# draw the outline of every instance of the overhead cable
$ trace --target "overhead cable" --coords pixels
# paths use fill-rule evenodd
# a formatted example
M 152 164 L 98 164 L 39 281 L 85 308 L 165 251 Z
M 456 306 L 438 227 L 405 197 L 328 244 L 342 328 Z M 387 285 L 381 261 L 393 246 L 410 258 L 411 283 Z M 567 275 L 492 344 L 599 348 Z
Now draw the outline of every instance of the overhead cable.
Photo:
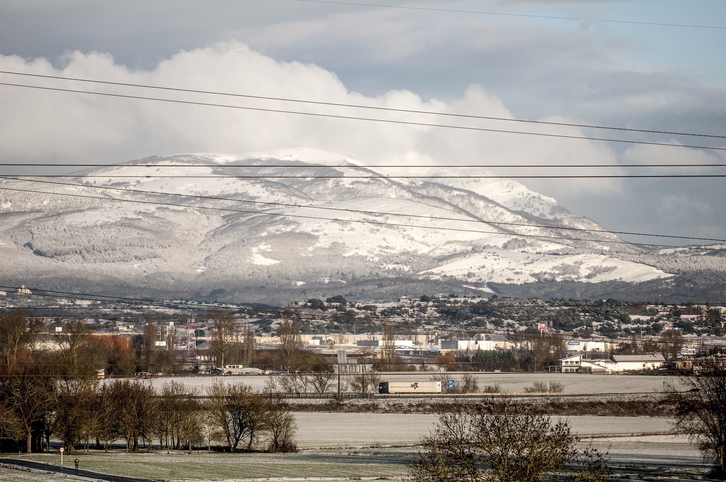
M 455 9 L 447 8 L 423 7 L 400 5 L 380 4 L 326 0 L 293 0 L 299 2 L 328 4 L 397 9 L 451 13 L 474 14 L 496 16 L 530 18 L 554 20 L 578 21 L 582 22 L 584 19 L 577 17 L 519 13 L 488 11 Z M 617 20 L 599 20 L 604 23 L 626 24 L 651 26 L 685 28 L 708 29 L 726 30 L 725 26 L 711 25 L 685 24 L 658 22 L 642 21 Z
M 532 136 L 550 138 L 568 139 L 629 144 L 722 151 L 726 151 L 726 147 L 717 147 L 698 145 L 643 141 L 586 136 L 524 131 L 444 124 L 376 118 L 288 110 L 202 102 L 134 95 L 71 89 L 4 82 L 0 82 L 0 85 L 47 91 L 82 94 L 127 99 L 142 100 L 176 104 L 223 108 L 251 111 L 336 119 L 383 123 L 387 124 L 450 129 L 477 132 L 484 132 Z
M 121 175 L 117 174 L 89 174 L 80 176 L 76 174 L 36 174 L 0 175 L 0 179 L 11 177 L 22 179 L 27 178 L 75 178 L 132 179 L 226 179 L 253 180 L 298 179 L 306 180 L 313 179 L 372 179 L 387 180 L 408 179 L 412 180 L 439 179 L 600 179 L 623 178 L 725 178 L 726 174 L 714 174 L 701 173 L 697 174 L 639 174 L 566 175 L 562 174 L 542 175 L 533 174 L 525 175 L 387 175 L 313 175 L 306 174 L 294 175 L 276 175 L 272 174 L 260 175 L 212 175 L 152 174 Z
M 265 100 L 316 105 L 362 109 L 387 112 L 419 114 L 468 119 L 523 123 L 552 126 L 608 130 L 639 133 L 681 136 L 690 136 L 721 139 L 726 139 L 726 135 L 719 135 L 631 128 L 574 123 L 509 118 L 505 117 L 454 113 L 375 106 L 356 104 L 330 102 L 256 95 L 170 87 L 131 83 L 39 74 L 24 72 L 0 70 L 0 74 L 24 76 L 28 77 L 117 86 L 150 89 L 175 92 L 211 95 L 260 100 Z
M 436 226 L 416 225 L 371 220 L 336 218 L 310 215 L 283 213 L 276 213 L 220 207 L 194 206 L 176 203 L 127 199 L 79 194 L 49 192 L 0 186 L 0 190 L 15 192 L 22 192 L 36 194 L 43 194 L 77 198 L 92 199 L 110 202 L 125 202 L 149 205 L 172 207 L 178 207 L 223 212 L 227 212 L 260 216 L 271 216 L 285 218 L 307 219 L 323 221 L 362 224 L 391 227 L 413 228 L 451 232 L 461 232 L 479 234 L 488 234 L 501 235 L 501 232 L 472 229 Z M 518 237 L 564 241 L 581 241 L 607 244 L 667 248 L 680 248 L 678 246 L 648 243 L 629 242 L 618 239 L 594 239 L 559 236 L 515 233 Z M 726 248 L 719 248 L 701 247 L 700 249 L 710 252 L 717 252 L 726 251 Z
M 150 162 L 146 163 L 138 162 L 115 164 L 69 163 L 20 163 L 0 162 L 1 167 L 46 167 L 123 168 L 132 167 L 155 168 L 211 168 L 226 169 L 230 168 L 251 169 L 257 168 L 312 169 L 325 168 L 371 170 L 390 168 L 399 169 L 439 168 L 452 169 L 520 169 L 524 168 L 537 169 L 577 169 L 600 168 L 604 169 L 625 168 L 725 168 L 726 164 L 710 163 L 690 164 L 686 163 L 674 164 L 467 164 L 461 165 L 437 164 L 376 164 L 372 165 L 299 163 L 295 164 L 157 164 Z
M 189 308 L 199 308 L 213 311 L 218 308 L 279 313 L 294 311 L 298 306 L 277 307 L 267 306 L 250 306 L 250 304 L 226 304 L 176 300 L 164 300 L 134 297 L 123 297 L 119 296 L 45 289 L 24 285 L 20 286 L 0 285 L 0 289 L 10 292 L 16 292 L 21 289 L 26 289 L 30 291 L 32 296 L 38 296 L 76 300 L 105 302 L 138 305 L 143 308 L 145 304 L 153 305 L 162 308 L 177 307 L 182 310 Z M 539 307 L 575 308 L 584 307 L 603 307 L 602 302 L 589 300 L 560 300 L 564 302 L 557 304 L 557 300 L 547 300 L 555 305 L 537 304 L 532 306 Z M 508 308 L 521 308 L 529 306 L 520 303 L 502 302 L 501 298 L 495 301 L 490 299 L 487 306 L 493 309 Z M 623 300 L 619 302 L 625 306 L 644 304 L 657 305 L 676 305 L 679 303 L 655 302 L 647 302 L 643 301 L 637 302 Z M 49 309 L 54 308 L 63 309 L 68 307 L 60 305 L 56 307 L 48 307 L 38 306 L 33 309 Z M 712 306 L 722 305 L 726 303 L 708 302 Z M 577 303 L 571 307 L 567 301 Z M 69 308 L 80 309 L 86 308 L 75 306 Z M 88 307 L 92 309 L 99 309 L 99 307 Z M 8 308 L 12 309 L 23 309 L 21 308 Z M 698 302 L 688 302 L 694 304 Z
M 203 200 L 225 201 L 267 206 L 290 208 L 299 208 L 338 212 L 342 212 L 378 216 L 393 216 L 431 220 L 462 222 L 503 226 L 527 227 L 567 231 L 611 234 L 676 239 L 697 241 L 720 242 L 726 243 L 726 239 L 671 235 L 586 228 L 581 228 L 558 226 L 541 225 L 529 223 L 519 223 L 499 221 L 466 219 L 436 216 L 363 210 L 325 206 L 299 204 L 264 201 L 257 201 L 216 196 L 175 193 L 134 189 L 118 187 L 51 181 L 22 179 L 26 182 L 31 182 L 43 184 L 79 187 L 98 190 L 108 190 L 136 194 L 166 196 L 171 196 L 188 199 Z

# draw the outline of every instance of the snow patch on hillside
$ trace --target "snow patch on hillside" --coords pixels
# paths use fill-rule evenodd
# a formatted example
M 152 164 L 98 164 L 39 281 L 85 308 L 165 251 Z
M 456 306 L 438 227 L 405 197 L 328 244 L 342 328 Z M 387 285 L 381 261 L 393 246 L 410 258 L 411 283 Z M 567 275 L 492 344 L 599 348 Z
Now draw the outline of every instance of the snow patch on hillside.
M 591 254 L 577 255 L 548 255 L 498 250 L 488 250 L 481 253 L 471 254 L 420 273 L 437 279 L 447 275 L 470 281 L 519 284 L 541 281 L 582 281 L 591 283 L 617 280 L 632 282 L 639 282 L 670 277 L 671 275 L 652 267 L 636 263 L 608 258 L 604 256 Z
M 272 247 L 268 244 L 264 244 L 257 247 L 252 248 L 252 253 L 251 260 L 252 264 L 264 266 L 279 264 L 281 262 L 278 260 L 272 259 L 265 256 L 261 253 L 272 251 Z

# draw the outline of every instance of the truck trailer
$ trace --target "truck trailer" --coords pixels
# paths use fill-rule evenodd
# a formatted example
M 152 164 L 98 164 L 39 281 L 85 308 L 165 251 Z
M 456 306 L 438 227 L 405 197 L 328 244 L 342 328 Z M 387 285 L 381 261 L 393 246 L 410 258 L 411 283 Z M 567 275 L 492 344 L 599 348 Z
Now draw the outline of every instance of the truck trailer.
M 416 393 L 442 393 L 442 386 L 440 381 L 420 381 L 416 382 L 410 381 L 398 381 L 394 382 L 380 382 L 378 393 L 381 394 Z

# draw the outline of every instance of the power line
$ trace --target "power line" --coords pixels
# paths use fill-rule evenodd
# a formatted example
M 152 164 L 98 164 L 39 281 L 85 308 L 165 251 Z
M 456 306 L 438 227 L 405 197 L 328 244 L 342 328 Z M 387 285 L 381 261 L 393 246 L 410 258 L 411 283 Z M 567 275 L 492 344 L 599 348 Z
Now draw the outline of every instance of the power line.
M 123 199 L 99 196 L 86 195 L 66 193 L 57 193 L 4 187 L 0 187 L 0 190 L 38 194 L 45 194 L 88 199 L 94 199 L 106 201 L 127 202 L 150 205 L 173 207 L 180 207 L 245 214 L 294 218 L 355 223 L 376 225 L 390 227 L 399 227 L 429 229 L 433 229 L 445 231 L 478 233 L 479 234 L 502 234 L 497 232 L 485 231 L 470 229 L 458 228 L 422 226 L 416 226 L 399 223 L 395 223 L 367 220 L 332 218 L 308 215 L 275 213 L 227 208 L 196 206 L 190 206 L 182 204 Z M 564 240 L 572 240 L 595 241 L 575 238 L 567 238 L 552 236 L 520 235 L 524 237 L 529 237 Z M 632 245 L 638 243 L 630 243 L 619 240 L 603 240 L 602 242 L 617 244 L 627 244 Z
M 205 195 L 195 195 L 133 189 L 108 186 L 101 186 L 50 181 L 30 180 L 25 179 L 22 181 L 44 184 L 78 187 L 82 187 L 90 189 L 115 191 L 138 194 L 168 196 L 201 200 L 230 201 L 257 205 L 299 208 L 380 216 L 394 216 L 423 219 L 486 224 L 501 226 L 532 227 L 536 228 L 580 232 L 599 233 L 675 239 L 699 241 L 722 242 L 726 243 L 726 239 L 684 236 L 610 230 L 541 225 L 529 223 L 520 223 L 497 221 L 454 218 L 434 216 L 374 211 L 311 205 L 263 201 L 256 201 Z
M 532 136 L 550 138 L 569 139 L 630 144 L 722 151 L 726 151 L 726 147 L 714 147 L 698 145 L 679 144 L 595 137 L 537 132 L 533 132 L 444 124 L 386 119 L 309 112 L 235 105 L 162 98 L 145 96 L 100 92 L 21 84 L 5 82 L 0 82 L 0 85 L 48 91 L 100 96 L 126 99 L 143 100 L 176 104 L 224 108 L 260 112 L 275 113 L 334 119 L 384 123 L 388 124 L 451 129 L 478 132 L 485 132 Z
M 336 1 L 332 0 L 293 0 L 299 2 L 329 4 L 366 7 L 385 8 L 452 13 L 474 14 L 485 15 L 543 19 L 556 20 L 579 21 L 583 21 L 583 18 L 575 17 L 514 13 L 487 11 L 470 10 L 443 8 L 409 6 L 399 5 L 378 4 L 351 2 Z M 709 29 L 726 30 L 724 26 L 685 24 L 641 21 L 615 20 L 601 20 L 601 22 L 606 23 L 641 25 L 667 27 Z
M 424 225 L 418 226 L 409 224 L 357 219 L 331 218 L 322 216 L 282 213 L 274 213 L 228 208 L 197 206 L 191 206 L 183 204 L 151 201 L 136 200 L 67 193 L 60 193 L 4 187 L 0 187 L 0 190 L 38 194 L 44 194 L 116 202 L 126 202 L 149 205 L 172 207 L 181 207 L 214 211 L 265 216 L 270 216 L 327 221 L 373 225 L 389 227 L 396 227 L 426 229 L 451 232 L 462 232 L 478 234 L 488 234 L 501 235 L 501 232 L 496 232 L 462 228 L 428 226 Z M 593 239 L 546 235 L 523 234 L 515 233 L 519 237 L 542 239 L 551 239 L 559 241 L 575 241 L 596 242 L 606 244 L 617 244 L 633 246 L 672 248 L 677 246 L 659 244 L 630 242 L 617 239 Z M 702 247 L 709 252 L 717 252 L 726 251 L 726 249 Z
M 106 295 L 50 290 L 45 290 L 37 288 L 30 288 L 26 286 L 19 287 L 15 286 L 0 286 L 0 289 L 14 291 L 24 288 L 30 290 L 33 295 L 69 299 L 77 299 L 87 301 L 93 301 L 124 304 L 148 304 L 157 306 L 161 308 L 173 308 L 184 309 L 201 308 L 213 311 L 213 309 L 243 309 L 244 307 L 229 305 L 206 305 L 194 302 L 174 301 L 162 301 L 144 298 L 135 298 Z
M 382 168 L 412 169 L 425 168 L 470 169 L 504 169 L 508 168 L 519 169 L 523 168 L 542 169 L 624 168 L 715 168 L 726 167 L 726 164 L 709 163 L 705 164 L 558 164 L 479 164 L 453 165 L 417 164 L 413 165 L 405 164 L 380 164 L 372 165 L 336 164 L 224 164 L 217 165 L 207 164 L 164 164 L 142 163 L 104 164 L 76 163 L 6 163 L 0 162 L 0 166 L 5 167 L 114 167 L 119 168 L 132 167 L 155 168 L 214 168 L 218 169 L 237 168 L 264 168 L 307 169 L 325 168 L 371 170 Z
M 84 178 L 121 179 L 226 179 L 251 180 L 298 179 L 304 180 L 315 179 L 378 179 L 383 180 L 412 179 L 588 179 L 653 178 L 725 178 L 726 174 L 702 174 L 614 174 L 592 175 L 566 175 L 560 174 L 548 175 L 544 174 L 540 175 L 531 174 L 527 175 L 389 175 L 312 175 L 305 174 L 297 175 L 276 175 L 272 174 L 260 175 L 204 175 L 152 174 L 130 175 L 108 174 L 95 174 L 83 175 Z M 10 177 L 19 179 L 30 178 L 76 178 L 81 176 L 70 174 L 33 174 L 29 175 L 14 175 L 10 176 L 0 175 L 0 179 Z
M 170 87 L 79 78 L 38 74 L 23 72 L 0 70 L 0 74 L 14 75 L 30 77 L 97 84 L 139 88 L 167 91 L 221 96 L 261 100 L 268 100 L 295 103 L 362 109 L 387 112 L 421 114 L 468 119 L 523 123 L 552 126 L 610 130 L 628 132 L 682 136 L 689 136 L 720 139 L 726 139 L 725 135 L 717 135 L 655 130 L 572 123 L 516 119 L 502 117 L 462 114 L 433 111 L 393 108 L 354 104 L 329 102 L 255 95 Z
M 178 306 L 181 311 L 190 308 L 198 308 L 210 311 L 220 308 L 264 312 L 278 313 L 295 312 L 300 306 L 277 307 L 224 304 L 213 303 L 215 304 L 177 300 L 162 300 L 146 298 L 128 297 L 44 289 L 24 286 L 0 286 L 0 290 L 15 291 L 25 288 L 32 292 L 30 296 L 39 296 L 87 301 L 94 301 L 125 304 L 130 303 L 139 305 L 139 308 L 144 308 L 147 304 L 161 308 L 166 308 Z M 528 307 L 557 308 L 603 307 L 601 302 L 586 300 L 575 300 L 573 307 L 562 300 L 545 300 L 544 304 L 529 305 L 520 303 L 504 303 L 498 299 L 488 301 L 487 307 L 494 309 L 507 308 L 515 308 L 519 309 Z M 619 302 L 624 306 L 628 306 L 645 304 L 652 305 L 681 305 L 685 303 L 649 302 L 636 302 L 623 300 Z M 708 302 L 712 307 L 726 303 Z M 31 309 L 51 309 L 47 307 L 36 306 Z M 65 309 L 65 305 L 51 308 Z M 88 307 L 94 309 L 100 309 L 100 307 Z M 21 310 L 25 308 L 8 308 Z M 700 304 L 696 302 L 688 302 L 692 304 Z M 72 307 L 82 309 L 87 307 Z M 436 298 L 430 302 L 435 302 Z M 325 310 L 323 313 L 328 314 Z

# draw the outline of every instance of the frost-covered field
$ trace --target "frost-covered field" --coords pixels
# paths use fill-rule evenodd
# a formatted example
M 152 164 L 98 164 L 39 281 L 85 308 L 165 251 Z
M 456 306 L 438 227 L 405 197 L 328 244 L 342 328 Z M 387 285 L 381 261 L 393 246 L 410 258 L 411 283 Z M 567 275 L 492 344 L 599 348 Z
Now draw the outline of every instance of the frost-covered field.
M 298 430 L 297 441 L 301 448 L 324 447 L 364 447 L 374 445 L 392 445 L 413 444 L 429 433 L 437 419 L 437 415 L 423 414 L 338 413 L 295 413 Z M 662 418 L 640 417 L 611 417 L 573 416 L 566 417 L 573 432 L 582 437 L 613 435 L 621 436 L 628 435 L 661 434 L 670 432 L 672 428 L 669 420 Z
M 567 374 L 559 373 L 543 374 L 507 373 L 473 373 L 481 390 L 486 386 L 498 385 L 503 393 L 523 393 L 525 388 L 531 386 L 536 382 L 558 382 L 564 386 L 564 393 L 654 393 L 662 391 L 664 382 L 678 381 L 668 376 L 618 375 Z M 202 392 L 216 382 L 221 381 L 234 384 L 241 383 L 251 386 L 255 390 L 260 391 L 264 389 L 269 376 L 252 376 L 200 377 L 160 378 L 152 379 L 151 384 L 157 388 L 173 379 Z M 416 372 L 383 374 L 381 378 L 386 381 L 423 380 L 429 380 L 435 373 Z M 455 379 L 460 379 L 463 374 L 446 374 Z
M 119 452 L 80 454 L 81 468 L 94 471 L 157 480 L 180 481 L 238 481 L 249 480 L 292 481 L 301 480 L 334 482 L 348 480 L 386 478 L 397 481 L 406 476 L 406 460 L 415 450 L 410 446 L 428 433 L 436 419 L 435 415 L 411 414 L 343 413 L 297 413 L 298 442 L 302 452 L 294 454 L 226 454 L 199 452 L 193 454 L 164 452 L 129 454 Z M 590 444 L 608 452 L 620 475 L 629 475 L 630 480 L 646 480 L 644 473 L 671 474 L 667 481 L 681 480 L 679 474 L 691 475 L 705 470 L 698 451 L 684 437 L 670 434 L 671 425 L 668 419 L 641 417 L 605 417 L 578 416 L 567 418 L 573 431 L 583 439 L 583 444 Z M 0 480 L 16 480 L 32 482 L 52 482 L 69 479 L 45 475 L 11 471 L 0 468 Z M 59 454 L 39 454 L 29 458 L 52 464 L 59 464 Z M 66 466 L 72 464 L 66 456 Z
M 355 478 L 377 478 L 384 477 L 395 478 L 405 475 L 406 454 L 387 454 L 383 451 L 351 452 L 336 452 L 316 452 L 278 455 L 274 454 L 167 454 L 163 453 L 119 454 L 82 454 L 78 456 L 81 461 L 81 467 L 91 471 L 153 480 L 176 481 L 192 480 L 197 481 L 211 480 L 215 481 L 264 480 L 286 481 L 293 480 L 313 480 L 340 481 Z M 32 473 L 0 469 L 0 480 L 21 480 L 36 481 L 69 480 L 58 476 L 37 474 L 35 479 Z M 58 464 L 58 456 L 36 456 L 34 460 Z M 15 472 L 25 475 L 26 479 L 14 478 Z
M 191 454 L 180 453 L 95 453 L 79 455 L 82 469 L 154 480 L 181 481 L 315 481 L 374 480 L 378 478 L 400 480 L 406 476 L 406 461 L 413 452 L 413 445 L 429 433 L 438 416 L 429 414 L 296 412 L 295 416 L 298 429 L 296 439 L 302 452 L 294 454 L 226 454 L 198 452 Z M 619 476 L 628 475 L 630 480 L 652 480 L 656 474 L 659 480 L 671 482 L 685 479 L 706 470 L 697 449 L 684 437 L 671 434 L 671 422 L 665 418 L 572 416 L 567 417 L 573 432 L 580 436 L 583 442 L 608 452 Z M 498 385 L 504 393 L 520 393 L 537 381 L 561 382 L 566 393 L 657 393 L 670 378 L 659 376 L 557 374 L 504 374 L 476 373 L 479 386 Z M 176 380 L 202 391 L 216 381 L 222 380 L 226 383 L 246 383 L 259 390 L 263 389 L 268 376 L 236 376 L 223 378 L 201 377 L 180 378 Z M 0 480 L 16 480 L 26 482 L 51 482 L 73 480 L 52 475 L 23 472 L 0 468 Z M 405 380 L 417 376 L 427 380 L 430 374 L 386 374 L 386 380 Z M 33 459 L 55 464 L 59 462 L 58 454 L 32 455 Z M 151 383 L 158 387 L 170 379 L 154 379 Z

